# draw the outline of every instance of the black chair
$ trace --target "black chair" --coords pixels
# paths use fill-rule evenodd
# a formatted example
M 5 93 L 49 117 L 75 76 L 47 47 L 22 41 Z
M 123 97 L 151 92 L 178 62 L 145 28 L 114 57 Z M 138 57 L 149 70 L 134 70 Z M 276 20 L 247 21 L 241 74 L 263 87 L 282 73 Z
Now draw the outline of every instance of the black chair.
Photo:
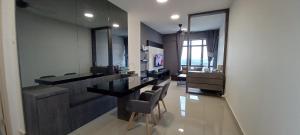
M 43 76 L 39 78 L 41 79 L 49 78 L 56 77 L 55 75 L 54 75 L 49 75 L 47 76 Z
M 162 88 L 160 88 L 153 92 L 143 92 L 138 100 L 130 100 L 127 105 L 127 110 L 130 112 L 132 112 L 128 125 L 128 130 L 132 128 L 133 120 L 137 113 L 142 113 L 146 115 L 146 123 L 147 135 L 151 135 L 151 131 L 149 127 L 149 117 L 152 117 L 153 120 L 156 125 L 156 119 L 153 113 L 153 111 L 159 101 L 162 90 Z
M 164 107 L 165 111 L 167 111 L 166 105 L 164 101 L 165 96 L 166 97 L 171 81 L 169 80 L 162 86 L 154 86 L 152 87 L 152 91 L 145 91 L 148 92 L 152 92 L 157 90 L 161 88 L 162 88 L 162 91 L 160 96 L 159 101 L 161 101 Z M 160 118 L 161 111 L 160 110 L 160 105 L 158 101 L 157 105 L 158 103 L 159 118 Z
M 76 73 L 72 72 L 74 73 L 68 73 L 64 74 L 64 76 L 73 75 L 78 74 Z

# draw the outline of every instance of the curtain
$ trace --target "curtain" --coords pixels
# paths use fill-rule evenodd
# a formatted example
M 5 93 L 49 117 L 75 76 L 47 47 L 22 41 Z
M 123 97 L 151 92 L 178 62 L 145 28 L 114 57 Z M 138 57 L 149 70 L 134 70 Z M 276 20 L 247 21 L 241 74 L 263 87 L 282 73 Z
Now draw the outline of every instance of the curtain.
M 125 66 L 128 67 L 128 37 L 123 37 L 124 44 L 125 50 L 125 57 L 124 55 L 125 59 Z
M 185 39 L 185 32 L 177 32 L 176 35 L 176 45 L 177 49 L 176 47 L 177 51 L 177 64 L 178 64 L 177 69 L 178 71 L 182 68 L 181 67 L 182 62 L 181 64 L 181 58 L 183 43 Z
M 211 67 L 210 62 L 211 64 L 212 59 L 214 60 L 214 64 L 213 67 L 216 67 L 217 63 L 218 50 L 219 34 L 219 30 L 210 30 L 212 31 L 207 31 L 207 47 L 208 57 L 209 65 L 207 66 Z

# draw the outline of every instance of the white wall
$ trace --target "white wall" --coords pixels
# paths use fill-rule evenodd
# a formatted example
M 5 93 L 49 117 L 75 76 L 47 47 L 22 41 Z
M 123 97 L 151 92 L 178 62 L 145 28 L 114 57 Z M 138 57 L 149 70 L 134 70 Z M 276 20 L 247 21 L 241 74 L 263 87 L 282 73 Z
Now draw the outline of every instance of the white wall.
M 226 98 L 243 130 L 246 135 L 299 135 L 300 131 L 300 85 L 299 80 L 300 70 L 300 61 L 297 59 L 300 58 L 300 37 L 299 39 L 300 31 L 300 0 L 236 0 L 233 4 L 231 8 L 229 32 L 228 57 L 227 69 Z
M 22 103 L 20 83 L 19 68 L 18 63 L 16 39 L 15 26 L 15 1 L 6 0 L 2 0 L 0 9 L 1 19 L 1 29 L 2 29 L 1 33 L 0 54 L 1 63 L 0 64 L 0 71 L 5 74 L 1 74 L 0 78 L 2 86 L 1 85 L 2 94 L 4 94 L 0 96 L 4 97 L 4 105 L 6 110 L 4 111 L 6 119 L 9 120 L 7 124 L 6 122 L 8 135 L 24 135 L 25 131 L 24 118 L 23 114 Z
M 17 34 L 20 63 L 22 82 L 23 87 L 35 85 L 34 80 L 42 76 L 53 75 L 60 76 L 70 72 L 83 73 L 89 72 L 89 70 L 92 64 L 91 53 L 91 42 L 90 29 L 60 21 L 37 15 L 27 12 L 23 10 L 17 9 Z
M 140 74 L 140 51 L 141 47 L 140 42 L 141 44 L 140 31 L 141 33 L 140 27 L 141 29 L 140 24 L 141 26 L 140 20 L 137 16 L 129 12 L 128 13 L 128 63 L 129 69 L 130 71 L 134 71 L 138 74 Z

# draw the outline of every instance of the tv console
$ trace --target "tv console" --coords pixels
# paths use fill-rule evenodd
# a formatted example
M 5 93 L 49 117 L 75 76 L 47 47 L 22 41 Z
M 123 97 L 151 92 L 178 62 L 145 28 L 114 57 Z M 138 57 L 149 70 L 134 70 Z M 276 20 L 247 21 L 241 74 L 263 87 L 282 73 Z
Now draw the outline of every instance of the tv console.
M 152 77 L 158 79 L 158 83 L 159 83 L 166 80 L 170 78 L 170 71 L 167 69 L 162 68 L 164 69 L 159 69 L 158 71 L 154 70 L 152 71 L 148 71 L 147 75 L 148 77 Z

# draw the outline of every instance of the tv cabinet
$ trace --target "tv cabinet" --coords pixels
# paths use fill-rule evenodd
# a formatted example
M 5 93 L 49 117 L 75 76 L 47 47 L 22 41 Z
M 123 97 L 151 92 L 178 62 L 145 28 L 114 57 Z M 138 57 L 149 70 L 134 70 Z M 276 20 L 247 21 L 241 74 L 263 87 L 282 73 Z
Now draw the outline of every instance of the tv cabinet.
M 166 80 L 170 78 L 170 71 L 166 69 L 159 69 L 158 71 L 152 70 L 154 71 L 148 71 L 147 75 L 148 77 L 152 77 L 158 79 L 158 83 L 159 83 Z

